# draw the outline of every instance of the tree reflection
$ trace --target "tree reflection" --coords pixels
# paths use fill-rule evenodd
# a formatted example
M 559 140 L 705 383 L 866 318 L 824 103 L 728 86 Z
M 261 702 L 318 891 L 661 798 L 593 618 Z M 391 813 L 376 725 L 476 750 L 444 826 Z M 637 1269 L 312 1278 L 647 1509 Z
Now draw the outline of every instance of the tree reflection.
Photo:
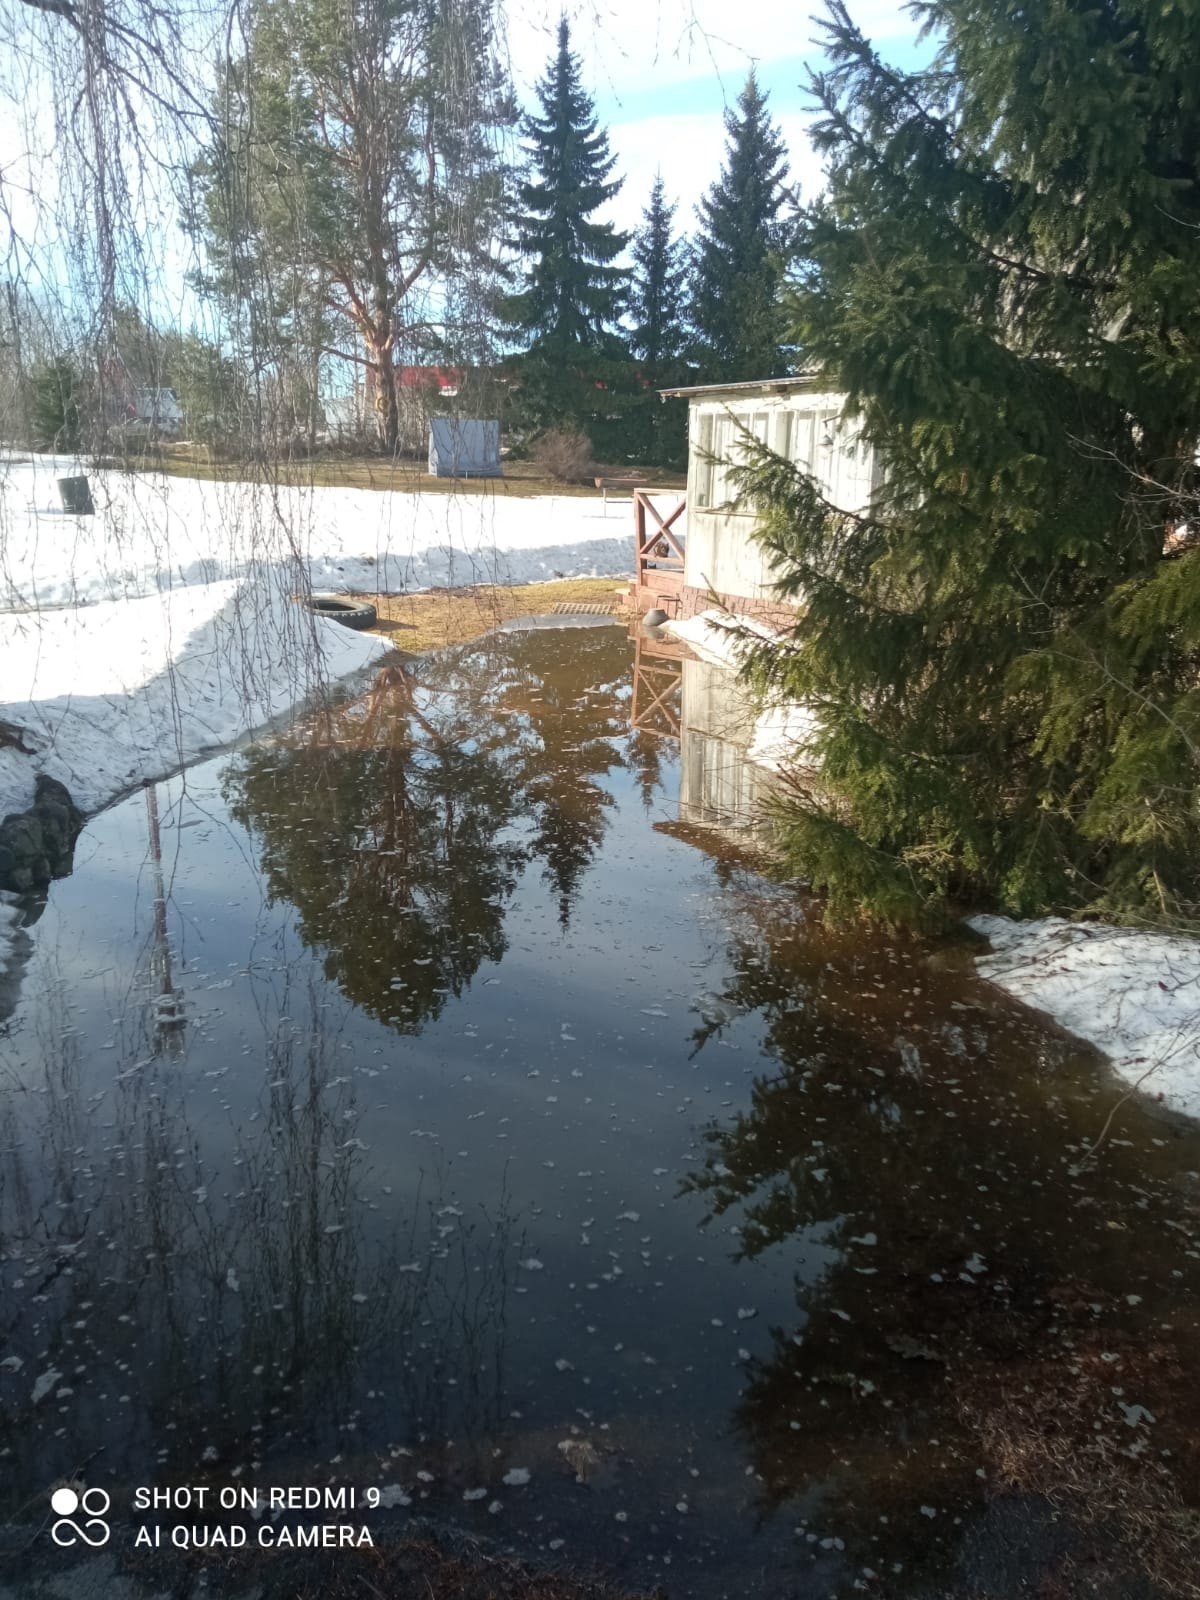
M 630 647 L 622 634 L 605 629 L 505 634 L 440 653 L 422 664 L 420 679 L 398 664 L 381 670 L 367 696 L 318 716 L 286 738 L 250 749 L 231 769 L 226 793 L 235 816 L 258 836 L 269 895 L 295 905 L 303 939 L 324 952 L 325 973 L 369 1013 L 403 1032 L 417 1032 L 468 987 L 482 962 L 498 962 L 506 951 L 505 910 L 527 862 L 540 859 L 565 928 L 583 874 L 604 837 L 612 797 L 600 780 L 624 764 L 620 748 Z
M 956 1550 L 965 1533 L 955 1519 L 982 1514 L 999 1478 L 1042 1493 L 1037 1464 L 1078 1434 L 1103 1473 L 1130 1469 L 1131 1425 L 1114 1400 L 1124 1378 L 1159 1420 L 1155 1446 L 1171 1443 L 1181 1466 L 1163 1492 L 1163 1506 L 1195 1499 L 1196 1357 L 1186 1399 L 1173 1391 L 1179 1349 L 1162 1331 L 1180 1294 L 1181 1252 L 1169 1246 L 1148 1256 L 1143 1241 L 1179 1225 L 1178 1169 L 1154 1125 L 1137 1124 L 1138 1138 L 1107 1150 L 1103 1161 L 1080 1170 L 1080 1154 L 1104 1118 L 1092 1079 L 1072 1073 L 1070 1052 L 1011 1007 L 990 1008 L 981 987 L 964 977 L 897 960 L 894 948 L 797 920 L 795 904 L 775 921 L 760 909 L 731 957 L 738 976 L 710 1003 L 694 1041 L 698 1050 L 749 1014 L 761 1019 L 762 1047 L 777 1069 L 756 1079 L 748 1112 L 706 1129 L 706 1167 L 684 1183 L 736 1226 L 740 1259 L 786 1249 L 796 1261 L 797 1325 L 772 1330 L 769 1354 L 752 1362 L 735 1422 L 749 1442 L 767 1509 L 817 1494 L 828 1518 L 904 1562 Z M 1071 1510 L 1082 1527 L 1092 1516 L 1078 1493 Z M 1058 1468 L 1064 1504 L 1077 1489 Z
M 214 1154 L 202 1124 L 194 1124 L 190 1080 L 162 1059 L 141 1059 L 117 1073 L 102 1130 L 87 1115 L 97 1099 L 81 1087 L 77 1043 L 62 1026 L 63 1009 L 47 1006 L 45 1070 L 20 1112 L 9 1107 L 0 1121 L 0 1350 L 0 1417 L 12 1511 L 31 1493 L 95 1455 L 103 1458 L 88 1476 L 112 1485 L 143 1474 L 147 1460 L 193 1483 L 211 1471 L 252 1475 L 268 1460 L 290 1460 L 301 1470 L 356 1442 L 365 1385 L 388 1395 L 386 1417 L 362 1430 L 362 1448 L 379 1449 L 384 1426 L 408 1437 L 490 1437 L 503 1417 L 505 1307 L 515 1241 L 504 1195 L 494 1216 L 472 1223 L 436 1189 L 382 1226 L 362 1197 L 377 1188 L 355 1082 L 325 1031 L 319 984 L 280 994 L 281 1013 L 269 1027 L 260 1102 L 226 1153 Z
M 624 635 L 611 627 L 559 631 L 534 631 L 518 636 L 511 657 L 513 672 L 501 704 L 519 727 L 520 767 L 523 803 L 533 819 L 532 855 L 543 862 L 546 879 L 557 902 L 560 925 L 566 929 L 583 876 L 604 838 L 613 797 L 598 781 L 625 764 L 619 746 L 627 731 L 626 690 L 629 672 L 629 647 Z
M 516 816 L 518 792 L 512 768 L 499 741 L 459 742 L 447 717 L 420 711 L 409 675 L 397 667 L 381 673 L 366 701 L 316 722 L 299 739 L 251 748 L 232 771 L 227 793 L 234 816 L 261 839 L 261 863 L 270 896 L 295 905 L 304 941 L 325 952 L 325 972 L 346 995 L 381 1020 L 405 1032 L 417 1032 L 467 986 L 483 960 L 499 961 L 506 947 L 502 913 L 524 856 L 520 844 L 504 834 Z

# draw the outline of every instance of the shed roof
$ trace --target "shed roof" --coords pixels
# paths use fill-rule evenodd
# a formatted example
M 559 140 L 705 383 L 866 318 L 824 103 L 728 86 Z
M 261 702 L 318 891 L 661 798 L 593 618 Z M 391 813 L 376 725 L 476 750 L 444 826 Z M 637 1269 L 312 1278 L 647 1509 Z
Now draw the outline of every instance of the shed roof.
M 745 380 L 711 384 L 666 388 L 659 391 L 661 398 L 714 396 L 727 393 L 774 392 L 786 392 L 790 390 L 812 388 L 820 373 L 820 368 L 814 364 L 803 367 L 799 373 L 784 377 L 758 380 Z

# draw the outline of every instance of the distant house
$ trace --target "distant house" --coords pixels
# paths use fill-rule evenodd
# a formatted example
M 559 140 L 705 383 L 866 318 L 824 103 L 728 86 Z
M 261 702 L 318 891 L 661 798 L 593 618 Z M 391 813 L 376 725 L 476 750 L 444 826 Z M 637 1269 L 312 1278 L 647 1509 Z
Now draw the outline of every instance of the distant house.
M 135 416 L 132 420 L 159 435 L 167 437 L 179 437 L 182 433 L 185 421 L 185 414 L 174 388 L 162 386 L 154 387 L 143 386 L 136 389 Z
M 107 424 L 129 435 L 151 435 L 164 438 L 178 438 L 183 434 L 186 418 L 174 387 L 138 384 L 134 379 L 121 356 L 117 354 L 105 360 L 101 367 L 103 406 Z
M 830 502 L 850 512 L 866 509 L 877 481 L 877 461 L 854 427 L 840 421 L 845 397 L 827 386 L 816 373 L 787 378 L 663 390 L 662 396 L 687 398 L 689 410 L 689 463 L 685 516 L 679 516 L 659 537 L 661 500 L 639 526 L 634 600 L 642 612 L 658 606 L 672 616 L 688 617 L 709 607 L 714 591 L 731 612 L 768 616 L 781 610 L 767 558 L 753 536 L 759 521 L 754 505 L 739 501 L 730 473 L 743 457 L 746 439 L 754 439 L 812 472 Z M 635 494 L 635 514 L 644 494 Z

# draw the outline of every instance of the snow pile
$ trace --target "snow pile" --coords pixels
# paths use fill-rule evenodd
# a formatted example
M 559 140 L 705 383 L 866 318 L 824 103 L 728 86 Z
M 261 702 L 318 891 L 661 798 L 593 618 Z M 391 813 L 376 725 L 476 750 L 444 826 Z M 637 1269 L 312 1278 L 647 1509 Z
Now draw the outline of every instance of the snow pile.
M 165 774 L 283 715 L 323 684 L 355 672 L 389 648 L 379 637 L 358 635 L 291 602 L 289 594 L 305 588 L 400 592 L 441 584 L 508 583 L 629 572 L 633 553 L 627 515 L 608 516 L 600 498 L 511 498 L 487 489 L 469 494 L 403 493 L 167 479 L 94 470 L 69 458 L 0 458 L 0 717 L 21 727 L 24 750 L 0 747 L 0 817 L 29 809 L 39 771 L 63 781 L 84 811 L 95 810 L 134 784 Z M 56 479 L 81 472 L 90 478 L 96 514 L 83 517 L 62 512 Z M 15 913 L 0 901 L 0 965 L 10 946 Z
M 822 728 L 819 719 L 811 706 L 785 699 L 774 699 L 760 710 L 754 720 L 745 756 L 755 764 L 774 771 L 804 763 L 805 755 Z M 780 634 L 753 618 L 736 617 L 715 607 L 684 621 L 667 621 L 661 630 L 684 643 L 699 659 L 736 671 L 742 664 L 746 651 L 756 643 L 780 640 Z
M 62 457 L 0 460 L 0 610 L 87 603 L 246 576 L 270 567 L 288 571 L 291 586 L 396 593 L 440 585 L 534 582 L 561 577 L 627 575 L 633 566 L 632 526 L 625 512 L 608 513 L 600 497 L 509 497 L 484 484 L 471 493 L 383 492 L 358 488 L 295 487 L 97 472 Z M 62 512 L 56 479 L 81 470 L 89 474 L 97 513 L 90 518 Z
M 661 631 L 686 644 L 700 659 L 735 669 L 741 665 L 746 652 L 757 642 L 768 642 L 779 639 L 780 635 L 757 620 L 742 616 L 735 616 L 718 608 L 712 608 L 687 620 L 665 622 Z
M 0 749 L 0 815 L 26 810 L 32 804 L 37 771 L 64 781 L 80 808 L 90 812 L 144 779 L 161 776 L 279 717 L 323 684 L 356 672 L 389 648 L 384 638 L 355 633 L 292 602 L 279 584 L 264 576 L 255 582 L 223 582 L 78 609 L 0 618 L 0 718 L 19 724 L 32 757 L 12 748 Z
M 1104 1051 L 1121 1077 L 1187 1115 L 1200 1117 L 1200 940 L 1133 929 L 1078 924 L 1055 918 L 1021 922 L 982 914 L 968 924 L 991 941 L 992 951 L 977 962 L 979 974 L 1028 1004 L 1051 1015 L 1062 1027 Z

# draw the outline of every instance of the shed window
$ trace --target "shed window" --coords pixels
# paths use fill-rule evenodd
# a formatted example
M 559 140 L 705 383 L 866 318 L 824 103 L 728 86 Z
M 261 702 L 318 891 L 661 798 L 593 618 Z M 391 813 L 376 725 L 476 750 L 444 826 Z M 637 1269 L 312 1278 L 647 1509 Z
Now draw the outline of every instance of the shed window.
M 768 442 L 770 413 L 765 410 L 738 414 L 727 411 L 713 414 L 702 414 L 699 420 L 698 443 L 697 508 L 753 513 L 754 506 L 745 498 L 737 505 L 738 494 L 729 469 L 745 460 L 743 446 L 748 436 L 763 444 Z

